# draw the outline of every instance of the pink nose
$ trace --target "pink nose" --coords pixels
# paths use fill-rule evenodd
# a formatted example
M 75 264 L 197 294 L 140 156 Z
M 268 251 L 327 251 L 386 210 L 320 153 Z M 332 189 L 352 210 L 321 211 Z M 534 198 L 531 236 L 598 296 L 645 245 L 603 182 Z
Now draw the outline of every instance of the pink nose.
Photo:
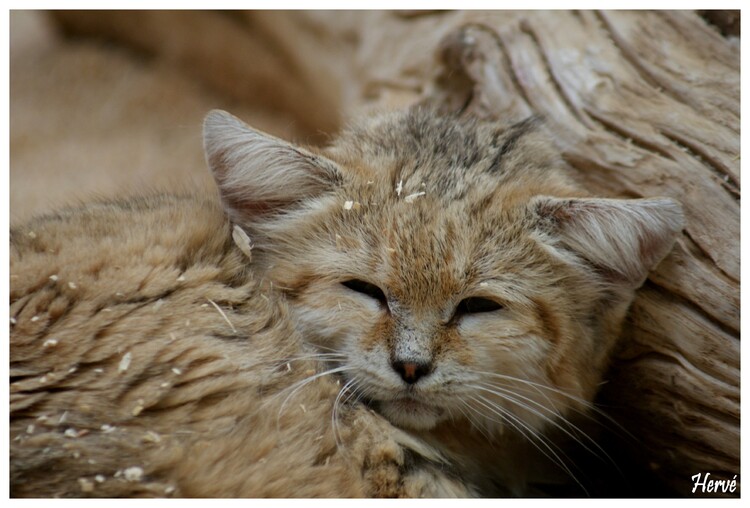
M 406 383 L 411 384 L 416 383 L 421 378 L 429 374 L 431 368 L 431 364 L 412 362 L 393 361 L 392 364 L 393 369 L 397 372 Z

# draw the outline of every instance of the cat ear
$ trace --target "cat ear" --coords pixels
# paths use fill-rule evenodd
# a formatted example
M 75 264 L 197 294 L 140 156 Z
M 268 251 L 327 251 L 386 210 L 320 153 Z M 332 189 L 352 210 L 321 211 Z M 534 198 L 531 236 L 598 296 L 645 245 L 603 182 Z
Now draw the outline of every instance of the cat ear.
M 675 200 L 668 198 L 638 199 L 612 199 L 558 198 L 539 196 L 532 201 L 531 205 L 539 220 L 540 226 L 546 233 L 547 242 L 554 248 L 562 247 L 587 260 L 609 278 L 623 282 L 635 288 L 644 282 L 648 274 L 670 251 L 678 234 L 683 229 L 684 219 L 681 205 Z
M 277 138 L 253 129 L 237 118 L 223 111 L 213 110 L 205 118 L 203 131 L 205 152 L 208 165 L 218 185 L 223 203 L 230 217 L 241 224 L 252 221 L 260 216 L 279 213 L 307 199 L 316 197 L 332 189 L 341 182 L 341 171 L 334 162 Z

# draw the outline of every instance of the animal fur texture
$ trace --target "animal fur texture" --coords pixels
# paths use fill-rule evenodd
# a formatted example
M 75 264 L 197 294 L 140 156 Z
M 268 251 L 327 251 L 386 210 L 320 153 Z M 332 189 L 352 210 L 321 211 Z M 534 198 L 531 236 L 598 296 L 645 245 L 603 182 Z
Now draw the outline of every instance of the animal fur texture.
M 555 459 L 555 450 L 543 436 L 551 430 L 570 430 L 569 414 L 589 409 L 635 290 L 669 250 L 682 225 L 681 206 L 671 199 L 616 200 L 589 197 L 566 178 L 561 163 L 534 118 L 507 127 L 414 110 L 377 116 L 347 130 L 333 145 L 317 152 L 259 133 L 225 112 L 210 112 L 204 127 L 206 156 L 220 190 L 221 204 L 211 195 L 160 196 L 92 205 L 39 219 L 11 230 L 11 494 L 15 496 L 451 496 L 524 494 L 529 448 Z

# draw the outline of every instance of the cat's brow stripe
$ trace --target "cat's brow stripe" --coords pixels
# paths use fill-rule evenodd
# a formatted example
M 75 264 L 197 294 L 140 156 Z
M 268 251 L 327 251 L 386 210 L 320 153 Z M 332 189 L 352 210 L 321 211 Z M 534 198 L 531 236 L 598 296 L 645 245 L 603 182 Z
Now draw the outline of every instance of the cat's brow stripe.
M 516 148 L 520 138 L 536 129 L 539 123 L 539 118 L 535 116 L 531 116 L 511 126 L 505 134 L 503 143 L 489 168 L 490 173 L 499 171 L 502 167 L 503 158 Z
M 554 312 L 546 302 L 542 299 L 531 299 L 543 329 L 545 338 L 551 339 L 555 343 L 559 342 L 561 335 L 560 323 Z

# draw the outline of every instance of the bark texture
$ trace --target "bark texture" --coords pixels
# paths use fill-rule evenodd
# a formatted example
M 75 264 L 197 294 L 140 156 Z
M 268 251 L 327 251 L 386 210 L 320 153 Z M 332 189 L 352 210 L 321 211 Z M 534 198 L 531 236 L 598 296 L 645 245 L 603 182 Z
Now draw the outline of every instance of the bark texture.
M 100 36 L 172 64 L 218 93 L 249 104 L 265 103 L 293 116 L 309 142 L 319 142 L 338 129 L 347 118 L 372 108 L 390 108 L 422 103 L 477 116 L 503 118 L 539 114 L 547 120 L 569 165 L 592 192 L 614 197 L 670 196 L 683 202 L 688 224 L 673 252 L 648 279 L 633 307 L 625 335 L 600 401 L 617 421 L 638 439 L 631 453 L 677 495 L 690 495 L 693 474 L 711 472 L 714 478 L 732 478 L 739 473 L 740 411 L 739 273 L 740 257 L 740 67 L 738 34 L 739 12 L 724 17 L 696 12 L 441 12 L 243 12 L 239 13 L 149 12 L 64 12 L 54 14 L 58 23 L 68 34 Z

